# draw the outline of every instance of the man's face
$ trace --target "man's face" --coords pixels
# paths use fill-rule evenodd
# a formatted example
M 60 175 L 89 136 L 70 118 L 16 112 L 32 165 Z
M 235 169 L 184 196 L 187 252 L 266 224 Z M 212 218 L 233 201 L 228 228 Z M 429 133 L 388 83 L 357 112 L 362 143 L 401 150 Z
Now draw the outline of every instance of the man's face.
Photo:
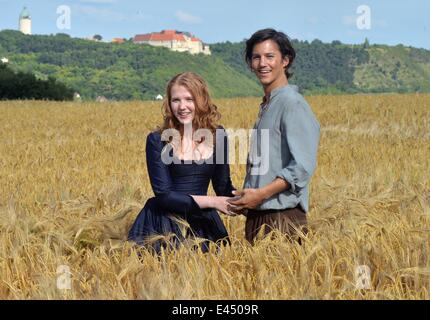
M 289 61 L 286 56 L 283 60 L 278 44 L 274 41 L 269 39 L 263 42 L 256 44 L 253 49 L 251 64 L 251 67 L 253 71 L 257 76 L 264 87 L 275 88 L 287 81 L 287 78 L 284 71 L 286 66 L 288 66 Z

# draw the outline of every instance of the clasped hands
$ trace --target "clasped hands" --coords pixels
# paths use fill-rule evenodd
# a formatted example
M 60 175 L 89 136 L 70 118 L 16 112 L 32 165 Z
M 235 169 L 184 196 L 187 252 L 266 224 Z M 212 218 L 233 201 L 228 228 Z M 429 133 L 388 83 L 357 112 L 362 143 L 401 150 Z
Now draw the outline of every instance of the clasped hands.
M 232 191 L 234 197 L 222 197 L 222 208 L 219 208 L 219 212 L 220 211 L 227 215 L 231 216 L 242 215 L 246 215 L 249 209 L 254 209 L 264 201 L 264 196 L 261 189 L 245 189 L 238 191 Z

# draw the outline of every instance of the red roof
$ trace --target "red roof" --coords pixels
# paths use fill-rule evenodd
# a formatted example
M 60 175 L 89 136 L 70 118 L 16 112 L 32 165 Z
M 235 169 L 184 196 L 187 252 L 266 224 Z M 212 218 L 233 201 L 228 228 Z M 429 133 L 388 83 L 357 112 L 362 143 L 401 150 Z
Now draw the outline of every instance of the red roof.
M 122 38 L 113 38 L 112 41 L 112 43 L 123 43 L 126 41 Z
M 164 31 L 157 33 L 144 34 L 140 35 L 136 35 L 133 40 L 134 42 L 151 41 L 186 41 L 184 34 L 175 30 L 164 30 Z M 191 37 L 191 41 L 195 41 L 200 42 L 201 40 L 195 37 Z

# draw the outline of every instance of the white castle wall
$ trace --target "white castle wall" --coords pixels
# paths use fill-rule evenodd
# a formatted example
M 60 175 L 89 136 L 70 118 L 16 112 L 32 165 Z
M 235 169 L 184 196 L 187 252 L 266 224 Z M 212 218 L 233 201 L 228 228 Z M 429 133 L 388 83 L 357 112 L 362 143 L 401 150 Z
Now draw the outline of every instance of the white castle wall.
M 197 54 L 202 53 L 208 55 L 212 55 L 208 45 L 203 45 L 203 43 L 198 41 L 191 41 L 191 38 L 184 35 L 185 41 L 179 41 L 175 40 L 171 41 L 142 41 L 139 43 L 145 43 L 149 44 L 153 46 L 160 46 L 168 48 L 173 51 L 182 52 L 189 52 L 192 54 Z

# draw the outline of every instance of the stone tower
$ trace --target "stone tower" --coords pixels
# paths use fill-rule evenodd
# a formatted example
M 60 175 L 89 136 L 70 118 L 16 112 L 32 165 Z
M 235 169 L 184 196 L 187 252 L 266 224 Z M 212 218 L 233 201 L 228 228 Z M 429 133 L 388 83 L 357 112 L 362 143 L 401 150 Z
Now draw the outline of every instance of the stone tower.
M 31 35 L 31 19 L 30 14 L 27 8 L 25 6 L 21 13 L 19 19 L 19 30 L 24 34 Z

